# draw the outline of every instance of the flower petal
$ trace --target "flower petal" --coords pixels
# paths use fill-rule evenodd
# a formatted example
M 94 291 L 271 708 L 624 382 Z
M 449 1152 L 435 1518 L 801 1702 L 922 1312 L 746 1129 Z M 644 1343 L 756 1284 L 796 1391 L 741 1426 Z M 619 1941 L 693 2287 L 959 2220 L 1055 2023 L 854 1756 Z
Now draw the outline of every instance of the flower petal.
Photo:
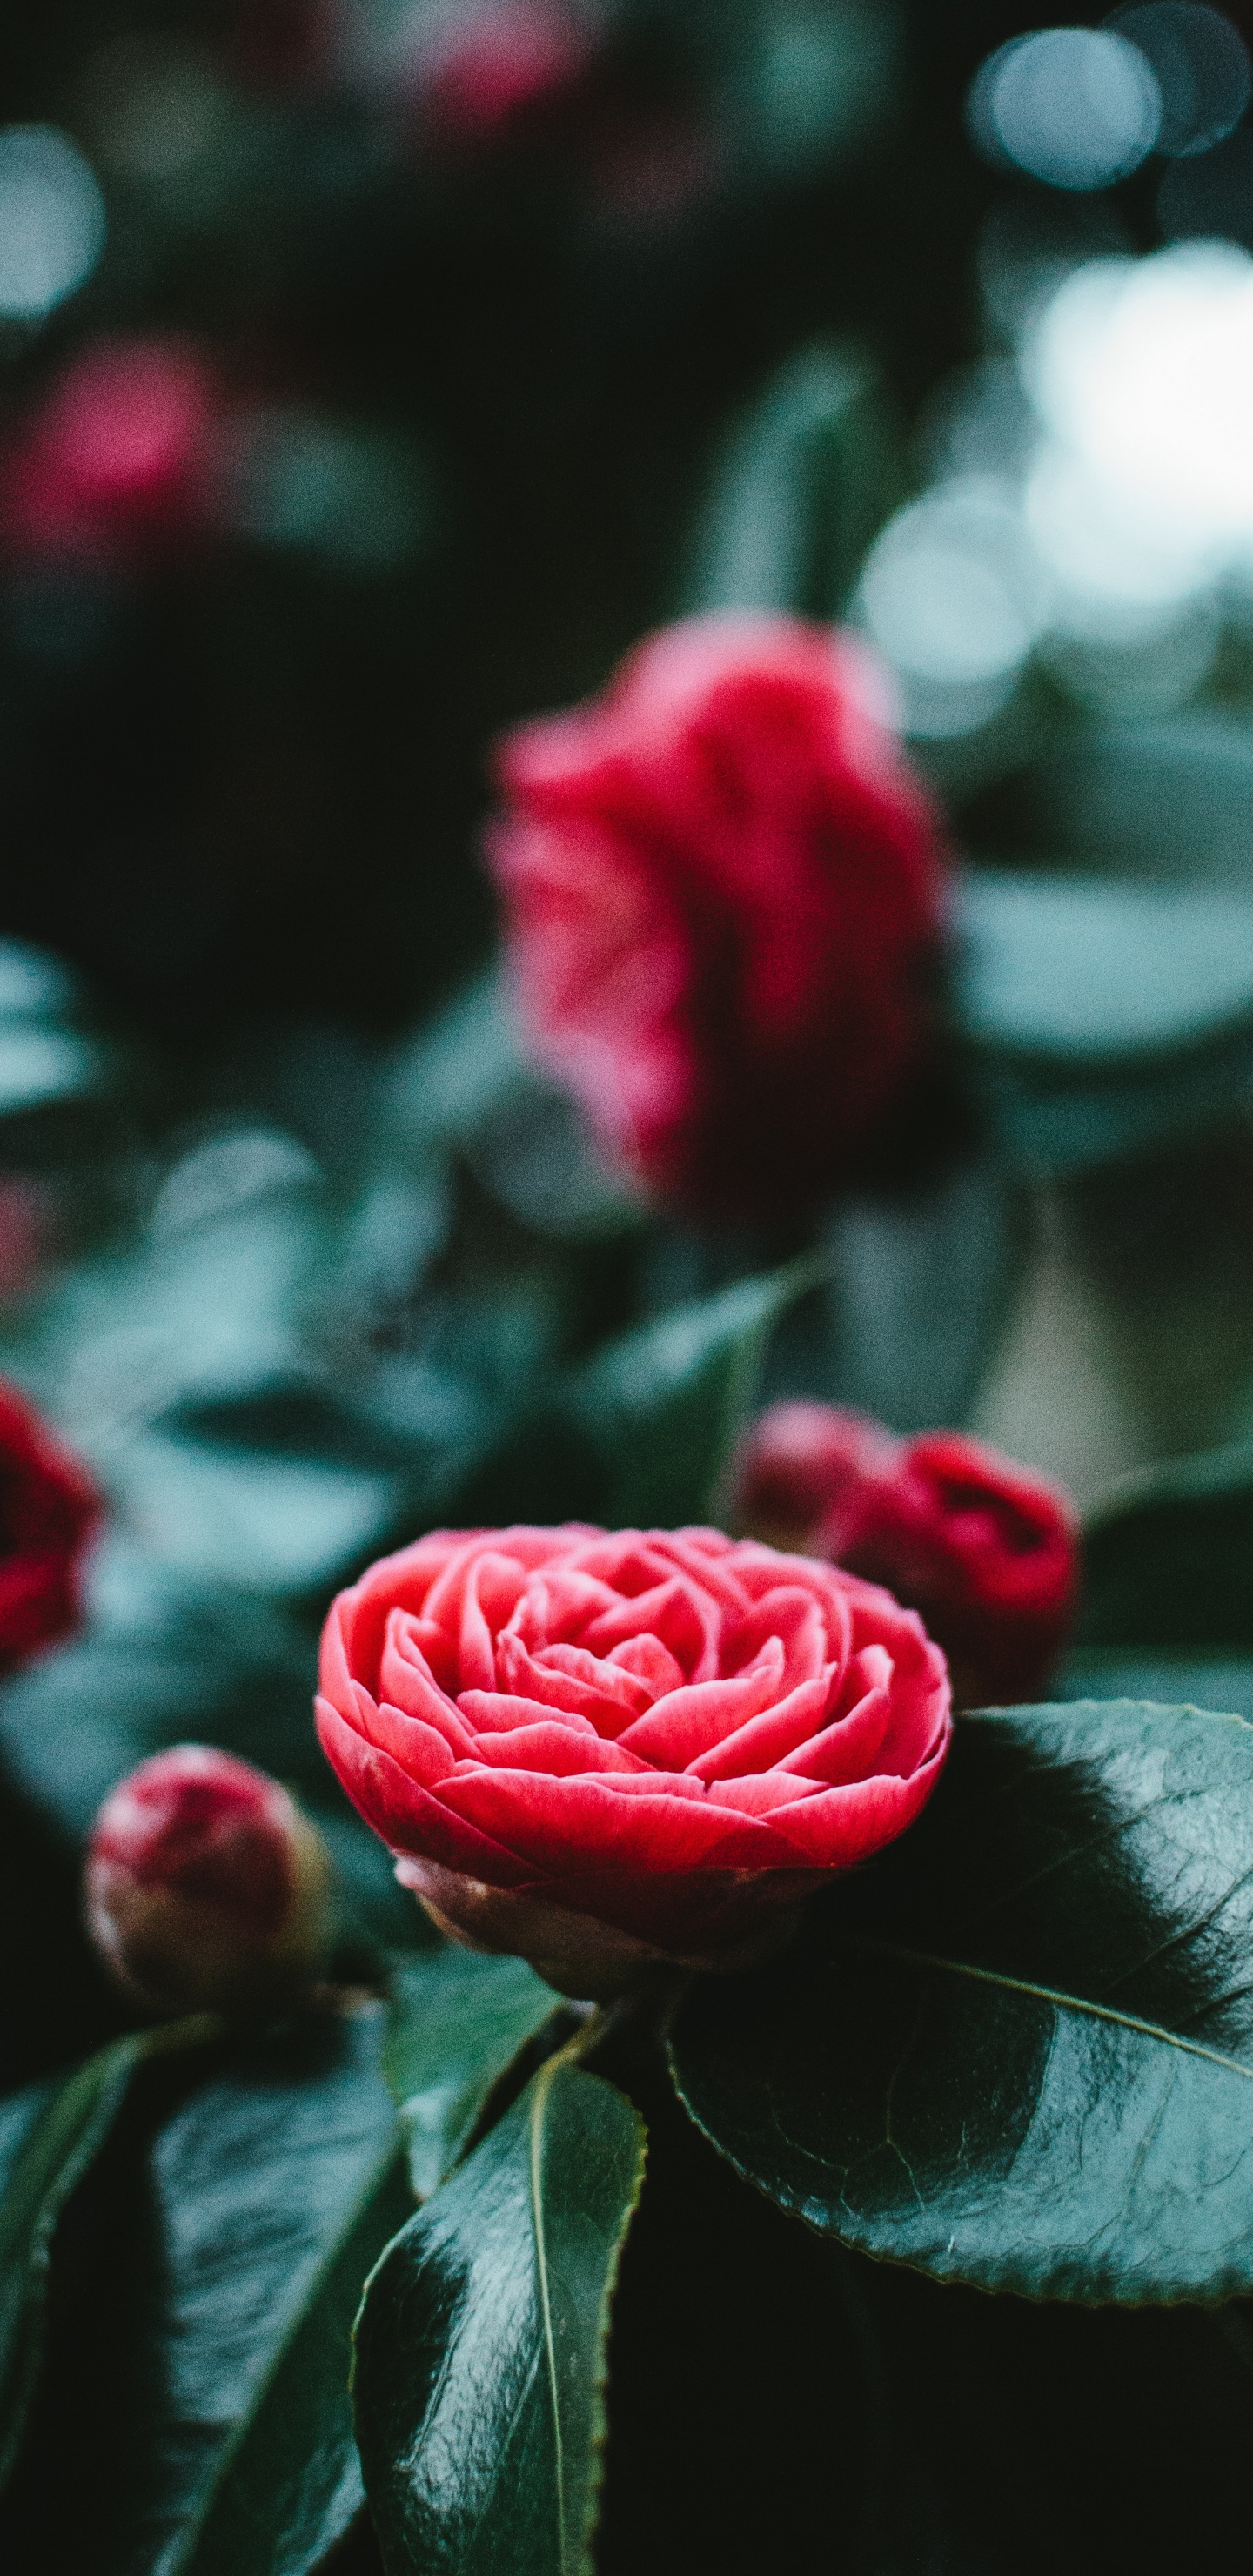
M 588 1867 L 667 1871 L 694 1868 L 760 1868 L 795 1861 L 794 1846 L 770 1823 L 713 1808 L 707 1798 L 665 1794 L 627 1794 L 629 1781 L 588 1776 L 551 1780 L 526 1772 L 482 1769 L 465 1776 L 455 1773 L 441 1788 L 441 1801 L 460 1820 L 529 1863 L 560 1876 Z
M 752 1671 L 736 1679 L 694 1684 L 670 1693 L 623 1731 L 619 1741 L 630 1751 L 667 1770 L 682 1771 L 778 1699 L 783 1675 L 784 1654 L 781 1642 L 772 1637 Z

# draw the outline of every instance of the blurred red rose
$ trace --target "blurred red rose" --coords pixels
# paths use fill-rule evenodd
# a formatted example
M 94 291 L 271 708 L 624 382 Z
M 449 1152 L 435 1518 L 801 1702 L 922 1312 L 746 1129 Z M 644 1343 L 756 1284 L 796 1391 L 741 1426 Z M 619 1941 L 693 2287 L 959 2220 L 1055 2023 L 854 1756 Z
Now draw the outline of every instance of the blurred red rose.
M 97 1816 L 88 1851 L 86 1889 L 88 1924 L 98 1947 L 121 1982 L 156 2010 L 269 2004 L 307 1979 L 320 1961 L 327 1927 L 330 1863 L 321 1839 L 280 1784 L 246 1762 L 217 1748 L 182 1744 L 141 1763 L 111 1793 Z
M 410 100 L 428 137 L 442 147 L 458 150 L 488 147 L 568 103 L 581 87 L 598 51 L 596 30 L 582 14 L 553 0 L 486 0 L 459 10 L 423 44 L 407 77 Z
M 28 558 L 66 557 L 110 562 L 170 547 L 199 523 L 205 511 L 218 406 L 213 377 L 193 347 L 177 338 L 119 338 L 99 342 L 69 359 L 26 424 L 7 460 L 4 530 L 10 550 Z
M 80 1558 L 100 1516 L 100 1500 L 84 1468 L 62 1445 L 33 1407 L 11 1386 L 0 1380 L 0 1669 L 8 1668 L 69 1632 L 78 1623 Z
M 520 1951 L 568 1992 L 604 1992 L 642 1961 L 668 1955 L 696 1965 L 735 1964 L 781 1928 L 780 1910 L 893 1839 L 921 1809 L 938 1775 L 949 1737 L 949 1688 L 943 1658 L 916 1618 L 881 1591 L 832 1568 L 703 1529 L 613 1533 L 573 1526 L 438 1533 L 377 1564 L 333 1605 L 323 1634 L 318 1725 L 323 1748 L 360 1812 L 400 1858 L 399 1873 L 447 1929 L 486 1948 Z
M 538 1052 L 581 1098 L 602 1141 L 659 1191 L 699 1207 L 739 1209 L 793 1202 L 846 1176 L 917 1069 L 934 1030 L 929 988 L 941 939 L 944 879 L 932 813 L 873 702 L 877 677 L 857 641 L 790 618 L 753 616 L 691 620 L 660 633 L 634 651 L 599 701 L 514 731 L 497 754 L 505 810 L 490 834 L 489 853 L 505 904 L 512 969 L 525 1025 Z
M 762 1531 L 791 1526 L 815 1552 L 886 1586 L 917 1609 L 950 1660 L 958 1700 L 968 1705 L 1022 1702 L 1045 1687 L 1072 1620 L 1078 1589 L 1078 1523 L 1068 1498 L 1045 1479 L 956 1431 L 936 1431 L 901 1442 L 859 1415 L 826 1406 L 789 1404 L 770 1409 L 753 1428 L 741 1462 L 736 1510 L 744 1525 Z

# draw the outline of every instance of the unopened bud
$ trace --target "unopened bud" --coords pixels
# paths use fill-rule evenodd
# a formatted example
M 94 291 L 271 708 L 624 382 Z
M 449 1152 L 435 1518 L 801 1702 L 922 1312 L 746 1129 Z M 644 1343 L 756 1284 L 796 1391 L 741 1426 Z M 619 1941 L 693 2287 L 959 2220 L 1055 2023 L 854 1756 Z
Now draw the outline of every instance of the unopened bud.
M 111 1792 L 96 1818 L 86 1868 L 87 1921 L 93 1938 L 118 1980 L 153 2011 L 174 2012 L 217 2008 L 251 2011 L 279 2005 L 312 1980 L 322 1958 L 328 1925 L 331 1867 L 322 1839 L 281 1785 L 245 1761 L 215 1748 L 184 1744 L 141 1763 Z
M 875 1473 L 894 1452 L 895 1442 L 883 1425 L 854 1410 L 803 1399 L 779 1401 L 756 1419 L 745 1440 L 737 1463 L 735 1497 L 737 1521 L 747 1532 L 786 1551 L 808 1549 L 818 1524 L 828 1516 L 840 1496 Z

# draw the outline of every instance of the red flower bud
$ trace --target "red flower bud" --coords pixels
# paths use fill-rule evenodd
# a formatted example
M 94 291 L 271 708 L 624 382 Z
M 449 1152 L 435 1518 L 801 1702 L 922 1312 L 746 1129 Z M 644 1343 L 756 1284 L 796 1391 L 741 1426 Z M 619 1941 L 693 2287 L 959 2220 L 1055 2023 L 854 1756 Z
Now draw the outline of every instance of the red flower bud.
M 1077 1518 L 1068 1499 L 1048 1481 L 956 1431 L 936 1431 L 902 1442 L 857 1414 L 815 1405 L 783 1405 L 763 1415 L 746 1445 L 739 1489 L 739 1517 L 756 1531 L 791 1520 L 811 1552 L 886 1587 L 918 1613 L 949 1659 L 957 1702 L 966 1705 L 1022 1702 L 1044 1688 L 1073 1616 L 1078 1582 Z
M 87 1916 L 93 1938 L 120 1982 L 152 2009 L 261 2008 L 281 2002 L 309 1981 L 323 1953 L 327 1926 L 331 1864 L 320 1837 L 279 1783 L 239 1758 L 211 1747 L 184 1744 L 141 1763 L 105 1800 L 93 1829 L 86 1870 Z
M 8 1668 L 74 1629 L 79 1615 L 78 1583 L 82 1554 L 99 1518 L 101 1503 L 88 1475 L 19 1392 L 0 1379 L 0 1670 Z
M 859 640 L 798 619 L 749 614 L 691 619 L 649 638 L 629 656 L 600 699 L 506 736 L 496 764 L 506 809 L 490 835 L 490 859 L 505 901 L 511 971 L 535 1052 L 576 1092 L 603 1144 L 661 1194 L 700 1209 L 745 1212 L 800 1202 L 846 1179 L 876 1155 L 916 1089 L 936 1032 L 932 989 L 942 942 L 945 889 L 937 823 L 886 722 L 883 683 Z
M 782 1549 L 805 1549 L 817 1524 L 831 1511 L 846 1488 L 857 1485 L 895 1454 L 896 1444 L 883 1426 L 861 1413 L 807 1400 L 790 1400 L 773 1405 L 754 1423 L 742 1447 L 736 1478 L 737 1518 L 756 1537 Z

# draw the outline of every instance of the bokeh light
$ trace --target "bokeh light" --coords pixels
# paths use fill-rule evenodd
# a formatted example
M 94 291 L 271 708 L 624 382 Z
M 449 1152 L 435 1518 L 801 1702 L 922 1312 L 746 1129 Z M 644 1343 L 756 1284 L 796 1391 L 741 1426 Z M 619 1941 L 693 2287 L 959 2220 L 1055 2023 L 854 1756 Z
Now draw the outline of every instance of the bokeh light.
M 1114 30 L 1059 27 L 1014 38 L 986 59 L 971 88 L 967 111 L 969 130 L 980 150 L 993 162 L 1007 163 L 1054 187 L 1081 192 L 1104 188 L 1137 168 L 1154 148 L 1162 122 L 1163 102 L 1155 70 L 1139 47 Z
M 1011 492 L 990 477 L 961 477 L 899 511 L 888 523 L 871 551 L 862 578 L 858 604 L 869 632 L 901 681 L 906 729 L 917 736 L 944 737 L 986 721 L 1005 703 L 1043 625 L 1047 590 Z
M 1146 566 L 1161 566 L 1162 595 L 1183 596 L 1253 541 L 1253 258 L 1232 244 L 1179 244 L 1136 263 L 1094 262 L 1064 284 L 1028 342 L 1023 363 L 1040 415 L 1114 525 L 1124 531 Z
M 52 126 L 14 125 L 0 131 L 0 318 L 39 322 L 87 281 L 103 252 L 106 230 L 105 207 L 93 170 L 68 136 Z
M 1235 128 L 1249 103 L 1253 79 L 1248 52 L 1237 29 L 1217 9 L 1183 0 L 1147 0 L 1147 4 L 1119 8 L 1105 24 L 1133 44 L 1152 67 L 1161 98 L 1161 118 L 1155 149 L 1171 157 L 1204 154 Z

